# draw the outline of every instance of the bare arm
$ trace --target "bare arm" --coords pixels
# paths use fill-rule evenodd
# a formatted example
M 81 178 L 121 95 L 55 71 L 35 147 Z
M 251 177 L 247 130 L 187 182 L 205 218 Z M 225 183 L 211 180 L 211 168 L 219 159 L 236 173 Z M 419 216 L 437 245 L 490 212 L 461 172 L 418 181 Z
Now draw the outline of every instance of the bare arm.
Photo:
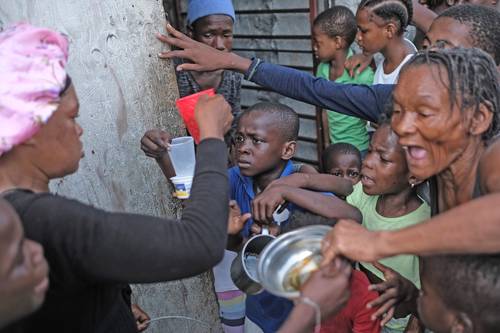
M 339 195 L 346 196 L 350 195 L 353 190 L 352 182 L 341 177 L 325 174 L 293 173 L 295 174 L 280 178 L 272 182 L 270 186 L 282 185 L 286 185 L 315 191 L 332 192 Z
M 336 314 L 347 304 L 350 294 L 349 282 L 350 282 L 351 269 L 350 265 L 346 260 L 336 259 L 332 264 L 328 265 L 313 273 L 301 289 L 301 296 L 308 299 L 314 303 L 319 307 L 321 315 L 321 319 L 326 319 Z M 286 321 L 280 329 L 278 333 L 308 333 L 313 331 L 316 322 L 315 317 L 315 309 L 309 304 L 307 304 L 303 301 L 299 301 L 295 306 Z
M 372 262 L 383 258 L 401 254 L 427 255 L 465 253 L 500 253 L 500 193 L 493 193 L 463 204 L 424 222 L 413 226 L 395 231 L 369 231 L 353 221 L 340 221 L 327 236 L 323 243 L 323 251 L 326 263 L 338 255 L 342 255 L 357 261 Z
M 329 196 L 321 193 L 284 185 L 271 187 L 267 189 L 255 198 L 252 203 L 252 216 L 254 220 L 266 223 L 272 222 L 273 218 L 273 214 L 277 207 L 285 202 L 290 202 L 313 213 L 332 219 L 341 218 L 349 218 L 361 222 L 362 216 L 358 209 L 350 205 L 344 201 L 334 196 Z

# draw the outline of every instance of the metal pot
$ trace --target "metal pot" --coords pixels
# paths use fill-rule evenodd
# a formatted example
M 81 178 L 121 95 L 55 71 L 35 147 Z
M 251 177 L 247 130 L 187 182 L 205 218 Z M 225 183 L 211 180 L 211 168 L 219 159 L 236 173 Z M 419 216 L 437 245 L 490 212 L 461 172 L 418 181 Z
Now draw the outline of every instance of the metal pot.
M 287 298 L 295 298 L 300 296 L 300 287 L 307 279 L 312 272 L 319 268 L 322 259 L 321 250 L 321 241 L 332 228 L 328 226 L 316 225 L 301 228 L 279 236 L 260 253 L 257 269 L 257 279 L 264 289 L 275 295 Z
M 257 267 L 259 255 L 267 245 L 273 241 L 275 237 L 269 234 L 267 228 L 263 228 L 262 234 L 256 235 L 250 238 L 245 244 L 242 249 L 232 263 L 230 272 L 233 282 L 239 289 L 247 294 L 251 294 L 252 295 L 260 293 L 263 289 L 257 277 Z

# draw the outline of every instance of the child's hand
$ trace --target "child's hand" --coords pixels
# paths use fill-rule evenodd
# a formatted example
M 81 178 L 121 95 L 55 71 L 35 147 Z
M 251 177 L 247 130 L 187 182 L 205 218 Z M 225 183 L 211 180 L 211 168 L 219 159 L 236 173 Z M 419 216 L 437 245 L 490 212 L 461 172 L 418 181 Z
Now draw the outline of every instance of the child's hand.
M 148 328 L 150 318 L 147 313 L 143 310 L 136 304 L 131 304 L 131 308 L 134 318 L 136 321 L 137 328 L 139 332 L 141 332 Z
M 230 129 L 233 119 L 230 106 L 222 95 L 209 96 L 203 95 L 199 99 L 195 107 L 195 117 L 200 130 L 200 140 L 211 137 L 215 138 L 224 139 L 224 134 Z
M 251 226 L 251 233 L 255 235 L 256 234 L 262 234 L 262 230 L 263 228 L 267 228 L 270 235 L 274 236 L 278 236 L 280 233 L 281 229 L 279 225 L 272 223 L 274 224 L 263 226 L 262 226 L 256 223 L 253 223 Z
M 356 54 L 351 57 L 345 61 L 344 66 L 347 71 L 348 71 L 350 76 L 353 77 L 360 74 L 362 72 L 370 65 L 373 59 L 373 55 Z
M 270 224 L 274 221 L 273 214 L 279 206 L 284 204 L 286 200 L 284 197 L 284 194 L 289 186 L 283 185 L 275 185 L 267 188 L 253 199 L 252 204 L 252 215 L 254 222 L 261 224 Z
M 228 235 L 237 235 L 243 228 L 245 224 L 252 215 L 249 213 L 241 214 L 241 210 L 236 201 L 232 200 L 229 203 L 229 207 L 228 230 Z
M 415 285 L 395 271 L 388 267 L 378 262 L 374 262 L 373 265 L 384 274 L 385 282 L 370 285 L 369 289 L 377 291 L 380 295 L 378 298 L 367 304 L 368 307 L 379 307 L 376 312 L 372 316 L 371 320 L 381 319 L 381 326 L 384 326 L 394 315 L 396 307 L 401 303 L 411 301 L 416 301 L 419 292 Z
M 308 298 L 320 306 L 321 312 L 321 318 L 327 318 L 336 313 L 345 306 L 350 296 L 350 292 L 349 285 L 352 268 L 348 261 L 344 259 L 336 258 L 333 262 L 325 266 L 313 273 L 301 288 L 301 295 Z
M 145 133 L 141 140 L 141 148 L 146 155 L 146 156 L 151 157 L 157 159 L 161 159 L 169 149 L 169 144 L 171 140 L 170 136 L 167 132 L 157 129 L 152 129 Z

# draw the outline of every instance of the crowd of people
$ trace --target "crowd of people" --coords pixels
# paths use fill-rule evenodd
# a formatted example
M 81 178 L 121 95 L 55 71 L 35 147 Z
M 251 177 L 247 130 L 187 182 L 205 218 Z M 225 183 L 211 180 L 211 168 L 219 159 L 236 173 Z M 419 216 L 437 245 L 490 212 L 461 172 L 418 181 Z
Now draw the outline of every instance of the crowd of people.
M 256 58 L 248 59 L 231 52 L 235 13 L 231 0 L 189 0 L 186 35 L 167 24 L 168 35 L 158 34 L 156 38 L 172 47 L 158 56 L 175 62 L 180 95 L 185 96 L 213 87 L 217 95 L 201 97 L 194 112 L 200 131 L 200 141 L 196 149 L 196 166 L 190 198 L 186 202 L 180 221 L 150 216 L 108 212 L 49 191 L 50 180 L 75 173 L 83 155 L 82 128 L 78 125 L 79 101 L 67 70 L 68 41 L 61 33 L 22 22 L 0 32 L 0 281 L 0 332 L 135 332 L 146 328 L 148 316 L 132 303 L 129 284 L 177 280 L 212 269 L 222 327 L 226 333 L 379 332 L 491 333 L 500 330 L 500 173 L 496 161 L 500 162 L 500 12 L 495 10 L 496 2 L 462 4 L 449 1 L 434 1 L 425 5 L 407 0 L 362 0 L 355 14 L 344 6 L 334 6 L 319 14 L 312 24 L 313 52 L 320 62 L 316 76 Z M 248 296 L 235 286 L 230 277 L 230 264 L 247 239 L 267 227 L 273 236 L 316 223 L 333 227 L 322 243 L 323 264 L 301 288 L 301 297 L 293 301 L 265 292 Z M 326 109 L 331 145 L 325 149 L 320 170 L 294 161 L 300 124 L 296 110 L 279 103 L 261 102 L 243 110 L 239 104 L 242 78 L 287 96 Z M 154 159 L 168 180 L 176 174 L 167 153 L 172 136 L 162 129 L 150 129 L 139 142 L 145 155 Z M 404 36 L 410 23 L 419 29 L 414 43 Z M 363 52 L 355 55 L 351 48 L 355 40 Z

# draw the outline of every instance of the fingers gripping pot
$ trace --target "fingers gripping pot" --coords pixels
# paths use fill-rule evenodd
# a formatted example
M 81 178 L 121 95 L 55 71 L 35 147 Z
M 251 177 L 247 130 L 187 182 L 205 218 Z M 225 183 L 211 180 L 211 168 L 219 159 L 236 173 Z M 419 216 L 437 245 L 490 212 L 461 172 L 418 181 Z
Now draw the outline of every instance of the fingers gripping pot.
M 312 225 L 295 230 L 279 236 L 272 242 L 260 253 L 257 268 L 257 279 L 265 290 L 275 295 L 291 299 L 300 297 L 300 289 L 302 285 L 312 273 L 319 268 L 322 259 L 321 250 L 321 242 L 326 235 L 332 228 L 328 226 L 318 225 Z
M 276 238 L 270 234 L 267 228 L 262 228 L 262 234 L 255 235 L 248 240 L 232 263 L 231 268 L 231 277 L 234 283 L 239 289 L 247 294 L 253 295 L 259 293 L 263 290 L 257 277 L 257 267 L 259 256 L 266 246 Z

